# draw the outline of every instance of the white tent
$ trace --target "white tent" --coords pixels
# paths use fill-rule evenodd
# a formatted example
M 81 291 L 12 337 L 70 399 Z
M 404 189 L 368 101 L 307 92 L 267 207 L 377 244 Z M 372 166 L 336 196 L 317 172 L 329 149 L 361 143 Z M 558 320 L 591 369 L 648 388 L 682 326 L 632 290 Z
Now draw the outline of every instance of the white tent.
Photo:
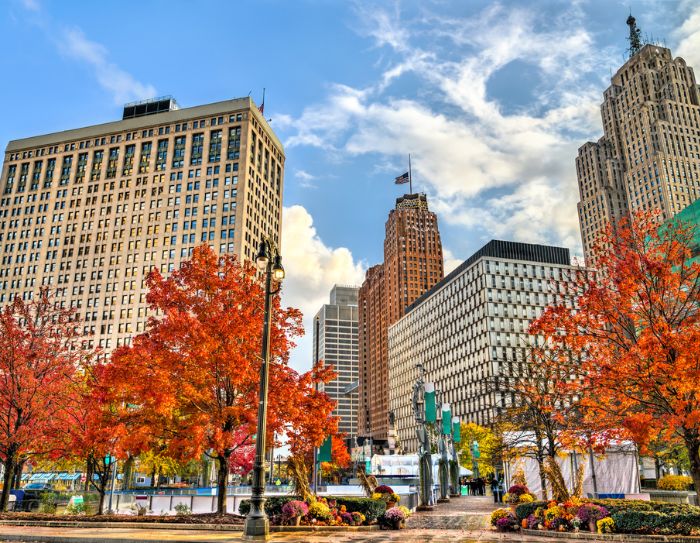
M 417 453 L 412 455 L 374 455 L 371 460 L 371 473 L 376 476 L 380 475 L 385 477 L 392 476 L 409 476 L 418 477 L 419 462 Z M 432 455 L 433 473 L 433 478 L 434 482 L 438 482 L 438 468 L 440 457 L 437 453 Z M 465 468 L 460 466 L 460 476 L 471 476 L 472 472 Z
M 569 450 L 563 450 L 556 460 L 569 489 L 573 489 L 575 476 L 579 466 L 584 463 L 584 477 L 583 490 L 584 496 L 594 496 L 594 485 L 598 494 L 635 494 L 640 492 L 639 470 L 637 450 L 633 442 L 623 441 L 612 444 L 603 454 L 582 453 Z M 528 487 L 536 496 L 541 496 L 541 484 L 538 465 L 536 460 L 528 456 L 522 456 L 506 463 L 505 468 L 506 472 L 505 477 L 506 485 L 510 486 L 512 477 L 518 469 L 523 469 Z M 523 434 L 506 433 L 507 442 L 510 436 L 513 442 L 521 443 L 523 447 L 527 447 L 527 436 Z

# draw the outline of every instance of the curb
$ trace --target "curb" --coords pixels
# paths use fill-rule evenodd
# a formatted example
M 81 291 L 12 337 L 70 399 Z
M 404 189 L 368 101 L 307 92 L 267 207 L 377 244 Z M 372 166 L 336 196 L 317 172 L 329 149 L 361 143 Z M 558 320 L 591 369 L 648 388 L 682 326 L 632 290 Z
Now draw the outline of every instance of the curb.
M 5 520 L 0 522 L 0 528 L 3 526 L 15 526 L 61 528 L 79 528 L 83 529 L 98 528 L 125 529 L 164 530 L 180 530 L 187 531 L 191 530 L 212 531 L 243 531 L 243 525 L 209 524 L 194 524 L 180 523 L 116 522 L 44 521 L 20 520 Z
M 596 534 L 589 532 L 556 532 L 545 530 L 539 530 L 521 529 L 519 533 L 529 536 L 569 540 L 574 539 L 592 541 L 613 541 L 620 542 L 659 543 L 700 543 L 700 537 L 696 536 L 666 535 L 619 534 Z

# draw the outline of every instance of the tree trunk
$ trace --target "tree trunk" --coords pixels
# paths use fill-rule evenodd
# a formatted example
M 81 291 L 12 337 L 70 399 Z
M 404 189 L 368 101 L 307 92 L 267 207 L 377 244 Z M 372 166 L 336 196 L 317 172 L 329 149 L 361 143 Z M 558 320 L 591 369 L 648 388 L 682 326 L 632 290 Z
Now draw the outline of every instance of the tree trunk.
M 700 496 L 700 435 L 696 432 L 691 433 L 687 432 L 685 436 L 685 441 L 690 462 L 690 472 L 692 477 L 696 492 L 698 492 L 698 496 Z
M 99 493 L 99 497 L 98 508 L 96 514 L 98 516 L 103 514 L 104 503 L 105 495 L 105 489 L 103 485 L 100 489 L 98 489 Z
M 86 461 L 86 477 L 84 487 L 84 492 L 89 492 L 90 486 L 94 472 L 92 461 L 91 457 L 89 455 Z
M 135 460 L 130 454 L 124 464 L 123 471 L 123 489 L 128 490 L 132 489 L 133 469 L 134 464 Z
M 217 457 L 217 514 L 226 514 L 226 495 L 227 489 L 228 467 L 228 461 L 226 457 Z
M 23 468 L 26 461 L 26 458 L 16 463 L 13 471 L 13 475 L 12 488 L 19 488 L 21 485 L 21 480 Z
M 150 486 L 151 488 L 155 488 L 156 482 L 156 468 L 154 464 L 152 471 L 151 472 L 151 479 Z
M 155 480 L 156 482 L 155 487 L 158 488 L 160 487 L 161 467 L 159 465 L 155 472 Z
M 5 468 L 2 493 L 0 493 L 0 512 L 6 511 L 9 501 L 9 496 L 12 489 L 12 485 L 15 466 L 17 462 L 17 454 L 19 447 L 15 444 L 11 444 L 6 450 Z
M 6 511 L 8 505 L 13 473 L 14 471 L 14 453 L 10 453 L 5 460 L 5 470 L 3 480 L 3 487 L 2 492 L 0 495 L 0 511 Z

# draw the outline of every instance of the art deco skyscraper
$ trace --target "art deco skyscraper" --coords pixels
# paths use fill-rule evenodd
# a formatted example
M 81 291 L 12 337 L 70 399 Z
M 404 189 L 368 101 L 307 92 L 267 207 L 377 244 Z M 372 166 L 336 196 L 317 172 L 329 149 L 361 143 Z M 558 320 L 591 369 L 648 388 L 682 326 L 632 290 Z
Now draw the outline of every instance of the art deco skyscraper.
M 673 58 L 669 49 L 652 44 L 642 45 L 634 18 L 630 16 L 627 22 L 630 27 L 630 58 L 612 78 L 611 85 L 605 92 L 601 110 L 604 134 L 597 142 L 588 142 L 579 149 L 576 165 L 580 197 L 578 211 L 585 258 L 589 265 L 595 265 L 593 245 L 607 223 L 628 215 L 635 210 L 659 210 L 664 219 L 670 218 L 700 197 L 700 92 L 693 71 L 682 58 Z
M 395 209 L 391 210 L 385 228 L 384 263 L 369 269 L 359 294 L 360 391 L 359 436 L 371 437 L 374 443 L 391 449 L 393 445 L 389 441 L 389 395 L 387 339 L 389 326 L 401 318 L 409 305 L 443 278 L 444 274 L 442 249 L 436 214 L 428 209 L 427 197 L 423 194 L 409 194 L 397 199 Z
M 6 150 L 0 181 L 0 304 L 18 296 L 29 300 L 40 286 L 49 286 L 62 306 L 77 308 L 90 343 L 108 350 L 130 342 L 133 335 L 144 330 L 147 314 L 145 279 L 153 267 L 166 274 L 177 268 L 198 244 L 207 243 L 218 252 L 233 253 L 243 259 L 254 259 L 262 235 L 280 243 L 284 157 L 283 147 L 250 97 L 180 109 L 170 97 L 125 106 L 122 119 L 114 122 L 10 141 Z

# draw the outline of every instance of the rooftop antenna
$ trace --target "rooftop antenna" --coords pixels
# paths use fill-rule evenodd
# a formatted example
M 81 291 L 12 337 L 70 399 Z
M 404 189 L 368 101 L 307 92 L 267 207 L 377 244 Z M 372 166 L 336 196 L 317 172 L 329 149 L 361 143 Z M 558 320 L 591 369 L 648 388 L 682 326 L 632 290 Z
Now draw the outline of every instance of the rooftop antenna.
M 629 53 L 629 58 L 633 57 L 636 54 L 641 50 L 643 44 L 641 38 L 641 31 L 636 24 L 636 19 L 632 15 L 630 10 L 630 14 L 627 19 L 626 23 L 629 27 L 629 35 L 628 40 L 630 44 L 628 51 Z

